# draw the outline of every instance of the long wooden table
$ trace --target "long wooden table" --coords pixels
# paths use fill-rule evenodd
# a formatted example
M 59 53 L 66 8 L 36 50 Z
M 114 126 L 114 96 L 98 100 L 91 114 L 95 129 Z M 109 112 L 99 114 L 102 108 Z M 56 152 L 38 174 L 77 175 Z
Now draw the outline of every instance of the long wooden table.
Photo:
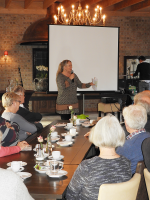
M 27 162 L 27 166 L 23 167 L 25 172 L 30 172 L 32 175 L 32 177 L 26 179 L 24 182 L 33 198 L 40 200 L 57 199 L 62 199 L 63 194 L 69 183 L 74 173 L 74 172 L 83 159 L 85 159 L 87 156 L 92 154 L 92 146 L 90 142 L 85 138 L 84 139 L 84 134 L 89 131 L 89 128 L 81 127 L 83 126 L 78 126 L 76 131 L 80 133 L 75 138 L 75 140 L 72 146 L 66 147 L 61 147 L 56 144 L 57 143 L 52 143 L 55 145 L 54 150 L 59 150 L 61 151 L 61 155 L 65 155 L 63 160 L 64 164 L 64 168 L 62 168 L 68 172 L 68 174 L 67 175 L 60 178 L 51 178 L 49 177 L 45 174 L 41 174 L 35 171 L 34 167 L 37 161 L 36 160 L 34 156 L 35 152 L 33 150 L 31 151 L 24 151 L 17 154 L 12 155 L 1 158 L 0 159 L 0 167 L 3 168 L 7 168 L 7 163 L 13 161 L 22 161 Z M 41 135 L 44 138 L 46 138 L 51 126 L 56 124 L 57 123 L 62 121 L 58 120 L 45 127 L 44 129 L 33 135 L 28 138 L 27 141 L 34 148 L 37 143 L 37 136 Z M 59 134 L 67 132 L 63 127 L 57 127 L 56 130 Z

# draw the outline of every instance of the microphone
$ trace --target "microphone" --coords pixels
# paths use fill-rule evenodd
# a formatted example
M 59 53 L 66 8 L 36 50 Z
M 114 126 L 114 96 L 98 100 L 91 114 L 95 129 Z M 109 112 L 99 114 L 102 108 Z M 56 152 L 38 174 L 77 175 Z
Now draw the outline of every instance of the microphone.
M 72 70 L 71 73 L 72 74 L 75 72 Z M 74 79 L 72 79 L 72 83 L 74 83 Z

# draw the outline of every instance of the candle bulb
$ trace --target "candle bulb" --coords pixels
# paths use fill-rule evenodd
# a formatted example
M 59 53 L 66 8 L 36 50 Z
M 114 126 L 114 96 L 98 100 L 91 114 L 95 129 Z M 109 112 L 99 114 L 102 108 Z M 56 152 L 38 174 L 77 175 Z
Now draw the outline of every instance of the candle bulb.
M 60 7 L 58 7 L 58 16 L 60 12 Z
M 103 25 L 105 25 L 105 15 L 103 15 Z
M 100 15 L 101 13 L 102 8 L 100 6 Z
M 72 5 L 72 11 L 74 9 L 74 5 Z
M 88 7 L 90 6 L 86 5 L 86 9 L 88 9 Z

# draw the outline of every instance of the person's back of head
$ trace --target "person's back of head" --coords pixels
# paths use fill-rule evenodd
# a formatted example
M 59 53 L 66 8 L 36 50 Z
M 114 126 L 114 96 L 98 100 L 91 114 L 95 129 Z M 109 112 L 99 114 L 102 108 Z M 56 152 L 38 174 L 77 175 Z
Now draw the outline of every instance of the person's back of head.
M 106 116 L 99 120 L 95 126 L 91 131 L 89 138 L 90 142 L 94 143 L 96 146 L 100 147 L 104 147 L 115 148 L 119 146 L 123 146 L 123 145 L 125 141 L 125 134 L 117 118 L 114 116 L 110 114 Z
M 19 95 L 20 94 L 25 93 L 25 90 L 22 86 L 18 85 L 13 88 L 13 92 Z
M 141 56 L 137 59 L 140 61 L 140 60 L 145 61 L 147 59 L 143 56 Z
M 146 110 L 148 115 L 149 113 L 150 115 L 150 91 L 149 90 L 145 90 L 145 91 L 139 93 L 134 96 L 134 104 L 136 105 L 140 105 L 144 107 Z
M 20 97 L 16 94 L 13 92 L 6 92 L 8 93 L 4 93 L 2 97 L 2 104 L 4 108 L 7 107 L 11 106 L 13 103 L 13 101 L 20 101 Z
M 143 106 L 139 105 L 131 105 L 129 106 L 124 108 L 123 111 L 123 116 L 125 120 L 125 122 L 128 126 L 129 127 L 132 129 L 133 129 L 137 130 L 142 129 L 144 128 L 147 121 L 147 114 L 146 110 Z

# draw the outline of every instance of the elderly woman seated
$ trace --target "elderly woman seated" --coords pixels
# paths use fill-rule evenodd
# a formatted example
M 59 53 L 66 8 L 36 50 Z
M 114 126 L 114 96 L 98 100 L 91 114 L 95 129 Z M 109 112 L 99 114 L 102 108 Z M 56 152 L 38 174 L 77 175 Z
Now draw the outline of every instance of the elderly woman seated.
M 116 151 L 119 155 L 122 155 L 129 159 L 131 162 L 131 166 L 132 174 L 134 174 L 136 170 L 136 167 L 138 162 L 143 160 L 143 156 L 142 152 L 141 147 L 143 140 L 149 137 L 150 137 L 150 133 L 145 130 L 144 128 L 147 121 L 147 113 L 144 107 L 140 105 L 131 105 L 123 109 L 123 114 L 125 121 L 125 125 L 128 132 L 130 133 L 126 138 L 125 144 L 121 147 L 118 147 Z
M 100 155 L 87 160 L 82 161 L 75 172 L 69 185 L 67 189 L 66 196 L 66 200 L 73 200 L 77 199 L 78 200 L 85 199 L 98 200 L 99 187 L 103 184 L 108 183 L 116 183 L 128 181 L 131 177 L 131 172 L 130 163 L 124 156 L 120 156 L 116 153 L 115 148 L 123 145 L 125 140 L 125 136 L 124 132 L 119 123 L 116 117 L 112 115 L 108 115 L 100 120 L 92 130 L 90 134 L 89 140 L 93 143 L 100 148 Z
M 19 131 L 19 138 L 21 141 L 24 140 L 30 135 L 36 132 L 37 130 L 36 126 L 33 124 L 29 122 L 19 115 L 15 113 L 18 111 L 20 103 L 20 97 L 16 94 L 13 92 L 9 92 L 4 94 L 3 93 L 2 99 L 2 103 L 5 110 L 2 115 L 2 117 L 8 120 L 12 123 L 16 122 L 18 126 L 19 125 L 20 130 Z

